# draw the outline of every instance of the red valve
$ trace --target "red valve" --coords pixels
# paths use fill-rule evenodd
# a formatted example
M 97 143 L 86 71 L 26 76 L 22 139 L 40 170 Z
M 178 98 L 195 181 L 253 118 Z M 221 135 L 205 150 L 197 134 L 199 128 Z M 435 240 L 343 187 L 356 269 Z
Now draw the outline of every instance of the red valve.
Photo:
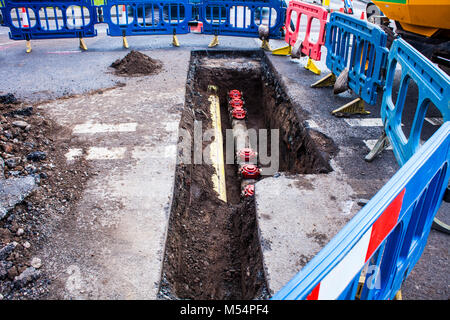
M 235 108 L 241 107 L 242 109 L 243 105 L 243 101 L 240 99 L 235 98 L 235 99 L 230 100 L 229 103 L 230 107 Z
M 238 108 L 233 108 L 232 112 L 231 113 L 233 118 L 240 120 L 244 119 L 246 115 L 246 110 L 240 107 Z
M 256 165 L 250 164 L 246 164 L 241 167 L 241 173 L 244 178 L 248 179 L 252 178 L 256 178 L 260 176 L 260 170 Z
M 254 151 L 250 148 L 244 148 L 239 151 L 238 156 L 241 161 L 247 162 L 256 160 L 256 152 Z
M 255 188 L 253 184 L 250 184 L 246 186 L 245 187 L 243 191 L 244 197 L 249 197 L 253 196 L 255 192 Z
M 241 92 L 238 90 L 234 89 L 229 92 L 229 95 L 230 99 L 240 99 L 241 97 Z

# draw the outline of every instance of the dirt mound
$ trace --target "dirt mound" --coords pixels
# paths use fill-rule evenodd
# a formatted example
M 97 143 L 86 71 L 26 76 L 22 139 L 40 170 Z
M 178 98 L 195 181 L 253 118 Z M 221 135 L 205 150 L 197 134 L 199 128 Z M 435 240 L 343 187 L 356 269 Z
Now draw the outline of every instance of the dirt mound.
M 163 63 L 160 61 L 152 58 L 140 52 L 132 50 L 129 54 L 126 55 L 123 59 L 119 59 L 110 65 L 112 68 L 116 69 L 115 74 L 122 76 L 135 76 L 157 74 L 161 70 Z

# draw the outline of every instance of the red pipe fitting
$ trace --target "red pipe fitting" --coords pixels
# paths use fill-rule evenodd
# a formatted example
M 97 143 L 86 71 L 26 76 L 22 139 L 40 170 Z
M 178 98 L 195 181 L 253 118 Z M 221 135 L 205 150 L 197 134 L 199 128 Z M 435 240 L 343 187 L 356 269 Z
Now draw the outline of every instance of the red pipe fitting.
M 246 114 L 246 110 L 240 107 L 238 108 L 233 108 L 232 112 L 231 113 L 232 117 L 236 119 L 241 120 L 245 118 Z
M 243 191 L 244 198 L 245 197 L 250 197 L 254 196 L 255 192 L 255 186 L 252 184 L 250 184 L 246 186 L 245 187 Z
M 229 106 L 233 108 L 237 108 L 241 107 L 242 108 L 244 103 L 243 102 L 241 99 L 238 99 L 236 98 L 229 101 Z
M 241 174 L 245 179 L 249 179 L 253 178 L 254 179 L 260 176 L 260 168 L 253 164 L 246 164 L 242 166 L 240 170 Z
M 240 99 L 242 95 L 240 91 L 235 89 L 230 91 L 229 92 L 229 98 L 232 99 Z
M 239 160 L 243 162 L 247 162 L 256 160 L 257 155 L 255 151 L 252 150 L 254 149 L 248 148 L 243 148 L 238 152 L 238 156 Z

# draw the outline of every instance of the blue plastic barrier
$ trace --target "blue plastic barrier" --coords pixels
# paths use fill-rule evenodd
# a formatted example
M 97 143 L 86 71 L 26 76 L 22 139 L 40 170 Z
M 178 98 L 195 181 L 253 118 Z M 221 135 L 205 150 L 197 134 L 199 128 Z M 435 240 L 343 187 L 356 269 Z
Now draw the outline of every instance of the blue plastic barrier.
M 68 1 L 60 0 L 54 1 L 50 0 L 38 1 L 3 0 L 3 5 L 1 9 L 3 17 L 3 25 L 9 27 L 10 31 L 9 35 L 12 40 L 18 40 L 65 38 L 94 37 L 97 33 L 94 26 L 97 22 L 97 10 L 92 4 L 90 0 L 72 0 Z
M 205 0 L 199 6 L 199 19 L 203 24 L 203 33 L 207 34 L 251 37 L 258 37 L 258 27 L 262 24 L 269 27 L 269 38 L 274 39 L 281 38 L 282 34 L 281 30 L 285 20 L 286 6 L 283 0 L 233 1 L 235 0 Z
M 295 299 L 354 299 L 358 292 L 359 299 L 393 299 L 400 288 L 402 283 L 411 271 L 423 252 L 434 217 L 439 207 L 450 176 L 448 168 L 450 157 L 450 122 L 446 122 L 405 164 L 388 182 L 326 246 L 290 281 L 271 298 L 276 300 Z M 362 290 L 358 290 L 358 284 L 362 275 L 364 278 Z
M 393 147 L 394 153 L 399 164 L 402 165 L 416 152 L 420 145 L 420 138 L 423 124 L 428 107 L 433 103 L 443 116 L 443 121 L 450 121 L 450 77 L 444 72 L 402 39 L 398 39 L 394 41 L 389 54 L 388 70 L 386 80 L 386 87 L 382 102 L 381 113 L 386 133 Z M 406 101 L 409 82 L 414 81 L 417 85 L 419 92 L 418 97 L 418 101 L 411 130 L 408 138 L 406 138 L 401 128 L 402 120 L 402 112 Z M 400 84 L 396 101 L 393 101 L 392 94 L 395 71 L 398 64 L 401 66 L 401 77 Z
M 108 35 L 113 36 L 147 35 L 164 34 L 184 34 L 189 33 L 188 23 L 192 18 L 192 4 L 187 0 L 171 0 L 167 1 L 145 0 L 108 0 L 103 9 L 104 22 L 108 24 Z
M 345 68 L 349 68 L 349 87 L 366 102 L 372 105 L 376 104 L 377 98 L 377 87 L 384 87 L 384 81 L 383 71 L 386 67 L 388 52 L 386 45 L 387 36 L 383 30 L 378 26 L 356 18 L 352 16 L 337 12 L 333 12 L 330 16 L 330 20 L 327 26 L 326 38 L 325 45 L 327 49 L 326 65 L 337 77 Z
M 79 37 L 92 37 L 97 35 L 94 25 L 99 22 L 97 8 L 102 10 L 103 22 L 108 24 L 108 36 L 119 36 L 169 34 L 185 34 L 190 32 L 188 24 L 193 17 L 193 8 L 198 9 L 199 21 L 203 22 L 203 33 L 221 35 L 252 37 L 258 37 L 258 27 L 262 24 L 269 26 L 269 39 L 281 38 L 285 17 L 286 6 L 283 0 L 236 1 L 230 0 L 206 0 L 193 5 L 194 1 L 186 0 L 110 0 L 106 1 L 90 0 L 47 0 L 41 1 L 31 0 L 1 0 L 5 4 L 1 8 L 4 19 L 3 25 L 10 28 L 10 38 L 16 40 L 45 39 Z

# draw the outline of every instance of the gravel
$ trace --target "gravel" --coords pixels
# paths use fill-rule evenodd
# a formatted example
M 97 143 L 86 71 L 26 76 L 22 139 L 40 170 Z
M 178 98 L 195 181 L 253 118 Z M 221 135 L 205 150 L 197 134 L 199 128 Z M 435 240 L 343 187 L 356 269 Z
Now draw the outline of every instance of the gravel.
M 65 157 L 71 131 L 54 123 L 44 115 L 34 111 L 33 107 L 24 105 L 11 94 L 0 96 L 0 290 L 1 300 L 32 299 L 43 299 L 48 293 L 51 275 L 46 273 L 44 258 L 39 258 L 39 251 L 52 231 L 55 216 L 69 214 L 84 190 L 84 186 L 90 175 L 90 166 L 84 158 L 68 164 Z

